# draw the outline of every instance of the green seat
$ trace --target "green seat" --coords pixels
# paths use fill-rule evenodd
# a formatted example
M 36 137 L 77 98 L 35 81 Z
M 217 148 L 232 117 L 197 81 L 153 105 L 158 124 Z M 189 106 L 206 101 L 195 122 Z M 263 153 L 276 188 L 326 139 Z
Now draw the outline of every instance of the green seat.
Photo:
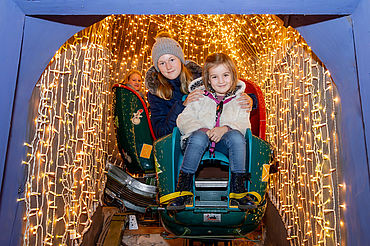
M 138 173 L 154 173 L 153 142 L 155 139 L 152 129 L 146 102 L 142 99 L 138 93 L 129 87 L 118 84 L 117 83 L 113 88 L 114 99 L 113 103 L 114 125 L 115 123 L 118 147 L 125 166 L 128 171 L 133 174 Z

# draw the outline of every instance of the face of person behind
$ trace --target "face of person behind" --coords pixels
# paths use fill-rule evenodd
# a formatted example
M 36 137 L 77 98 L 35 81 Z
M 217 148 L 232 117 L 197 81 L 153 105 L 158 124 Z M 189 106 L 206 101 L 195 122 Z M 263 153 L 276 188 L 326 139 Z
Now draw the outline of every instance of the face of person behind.
M 231 71 L 223 64 L 222 64 L 209 68 L 209 81 L 211 85 L 211 86 L 215 91 L 217 96 L 225 96 L 231 87 L 232 83 L 232 75 Z
M 180 59 L 175 56 L 171 54 L 164 54 L 166 55 L 162 55 L 158 60 L 158 67 L 163 76 L 171 80 L 175 79 L 180 75 L 181 71 L 182 68 Z
M 140 75 L 136 73 L 132 74 L 129 78 L 129 79 L 127 83 L 132 86 L 135 90 L 140 91 L 142 84 L 142 79 L 141 75 Z

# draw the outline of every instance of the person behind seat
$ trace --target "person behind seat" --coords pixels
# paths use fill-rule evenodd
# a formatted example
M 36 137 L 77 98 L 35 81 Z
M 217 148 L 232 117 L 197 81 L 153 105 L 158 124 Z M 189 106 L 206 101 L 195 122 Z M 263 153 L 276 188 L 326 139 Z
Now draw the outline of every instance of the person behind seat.
M 143 79 L 142 75 L 138 70 L 132 69 L 126 75 L 122 83 L 123 84 L 129 87 L 137 92 L 144 100 L 145 102 L 145 98 L 142 85 Z
M 188 88 L 189 83 L 194 79 L 201 77 L 202 73 L 201 67 L 194 62 L 185 60 L 183 51 L 179 43 L 172 38 L 168 32 L 161 32 L 156 36 L 156 41 L 152 48 L 152 60 L 154 65 L 147 72 L 145 78 L 145 84 L 148 91 L 148 100 L 151 110 L 151 121 L 155 135 L 159 138 L 168 134 L 172 133 L 173 129 L 176 125 L 176 120 L 178 116 L 188 104 L 197 100 L 202 97 L 202 90 L 194 90 L 189 93 Z M 246 94 L 240 97 L 239 102 L 242 107 L 249 108 L 257 105 L 257 101 L 256 96 L 252 98 Z M 184 95 L 187 95 L 186 100 L 182 100 Z
M 177 184 L 176 191 L 191 191 L 192 187 L 193 175 L 197 170 L 203 155 L 208 148 L 211 154 L 216 150 L 228 156 L 231 173 L 230 190 L 230 206 L 237 206 L 241 209 L 256 208 L 253 200 L 246 194 L 246 190 L 244 182 L 244 177 L 246 173 L 246 142 L 244 135 L 250 126 L 249 118 L 251 109 L 243 109 L 239 104 L 237 100 L 244 91 L 246 86 L 242 81 L 238 80 L 236 69 L 234 64 L 230 57 L 222 53 L 216 53 L 207 57 L 205 63 L 203 73 L 203 81 L 200 79 L 195 80 L 189 84 L 189 91 L 199 88 L 203 88 L 203 95 L 199 100 L 189 103 L 177 119 L 177 125 L 182 135 L 181 140 L 181 145 L 184 150 L 184 155 Z M 191 204 L 192 199 L 192 195 L 178 196 L 173 202 L 168 205 L 167 209 L 172 210 L 179 210 L 184 209 L 186 205 Z

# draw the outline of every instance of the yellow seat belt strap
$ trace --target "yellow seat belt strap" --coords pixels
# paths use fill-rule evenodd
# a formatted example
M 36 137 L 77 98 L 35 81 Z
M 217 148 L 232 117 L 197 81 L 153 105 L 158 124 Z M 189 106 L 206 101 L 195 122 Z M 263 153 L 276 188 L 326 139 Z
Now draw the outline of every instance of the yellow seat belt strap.
M 247 195 L 254 195 L 252 196 L 256 197 L 257 201 L 256 205 L 258 205 L 261 201 L 262 199 L 259 193 L 255 192 L 245 192 L 243 193 L 231 193 L 229 194 L 229 198 L 240 199 L 246 196 Z
M 169 202 L 170 201 L 178 197 L 185 196 L 193 196 L 193 193 L 189 191 L 178 191 L 180 192 L 176 192 L 165 195 L 161 197 L 160 198 L 160 204 L 168 204 Z

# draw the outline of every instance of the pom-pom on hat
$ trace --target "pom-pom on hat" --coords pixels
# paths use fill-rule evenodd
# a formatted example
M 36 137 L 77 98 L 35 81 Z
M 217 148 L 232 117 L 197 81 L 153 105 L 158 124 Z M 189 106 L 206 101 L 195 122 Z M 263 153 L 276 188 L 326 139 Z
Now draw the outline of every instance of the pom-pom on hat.
M 183 51 L 181 47 L 178 42 L 171 38 L 163 36 L 161 36 L 156 38 L 156 42 L 154 44 L 152 48 L 152 60 L 154 64 L 156 70 L 159 72 L 158 63 L 159 58 L 163 55 L 167 54 L 171 54 L 179 58 L 182 63 L 185 64 L 185 60 Z

